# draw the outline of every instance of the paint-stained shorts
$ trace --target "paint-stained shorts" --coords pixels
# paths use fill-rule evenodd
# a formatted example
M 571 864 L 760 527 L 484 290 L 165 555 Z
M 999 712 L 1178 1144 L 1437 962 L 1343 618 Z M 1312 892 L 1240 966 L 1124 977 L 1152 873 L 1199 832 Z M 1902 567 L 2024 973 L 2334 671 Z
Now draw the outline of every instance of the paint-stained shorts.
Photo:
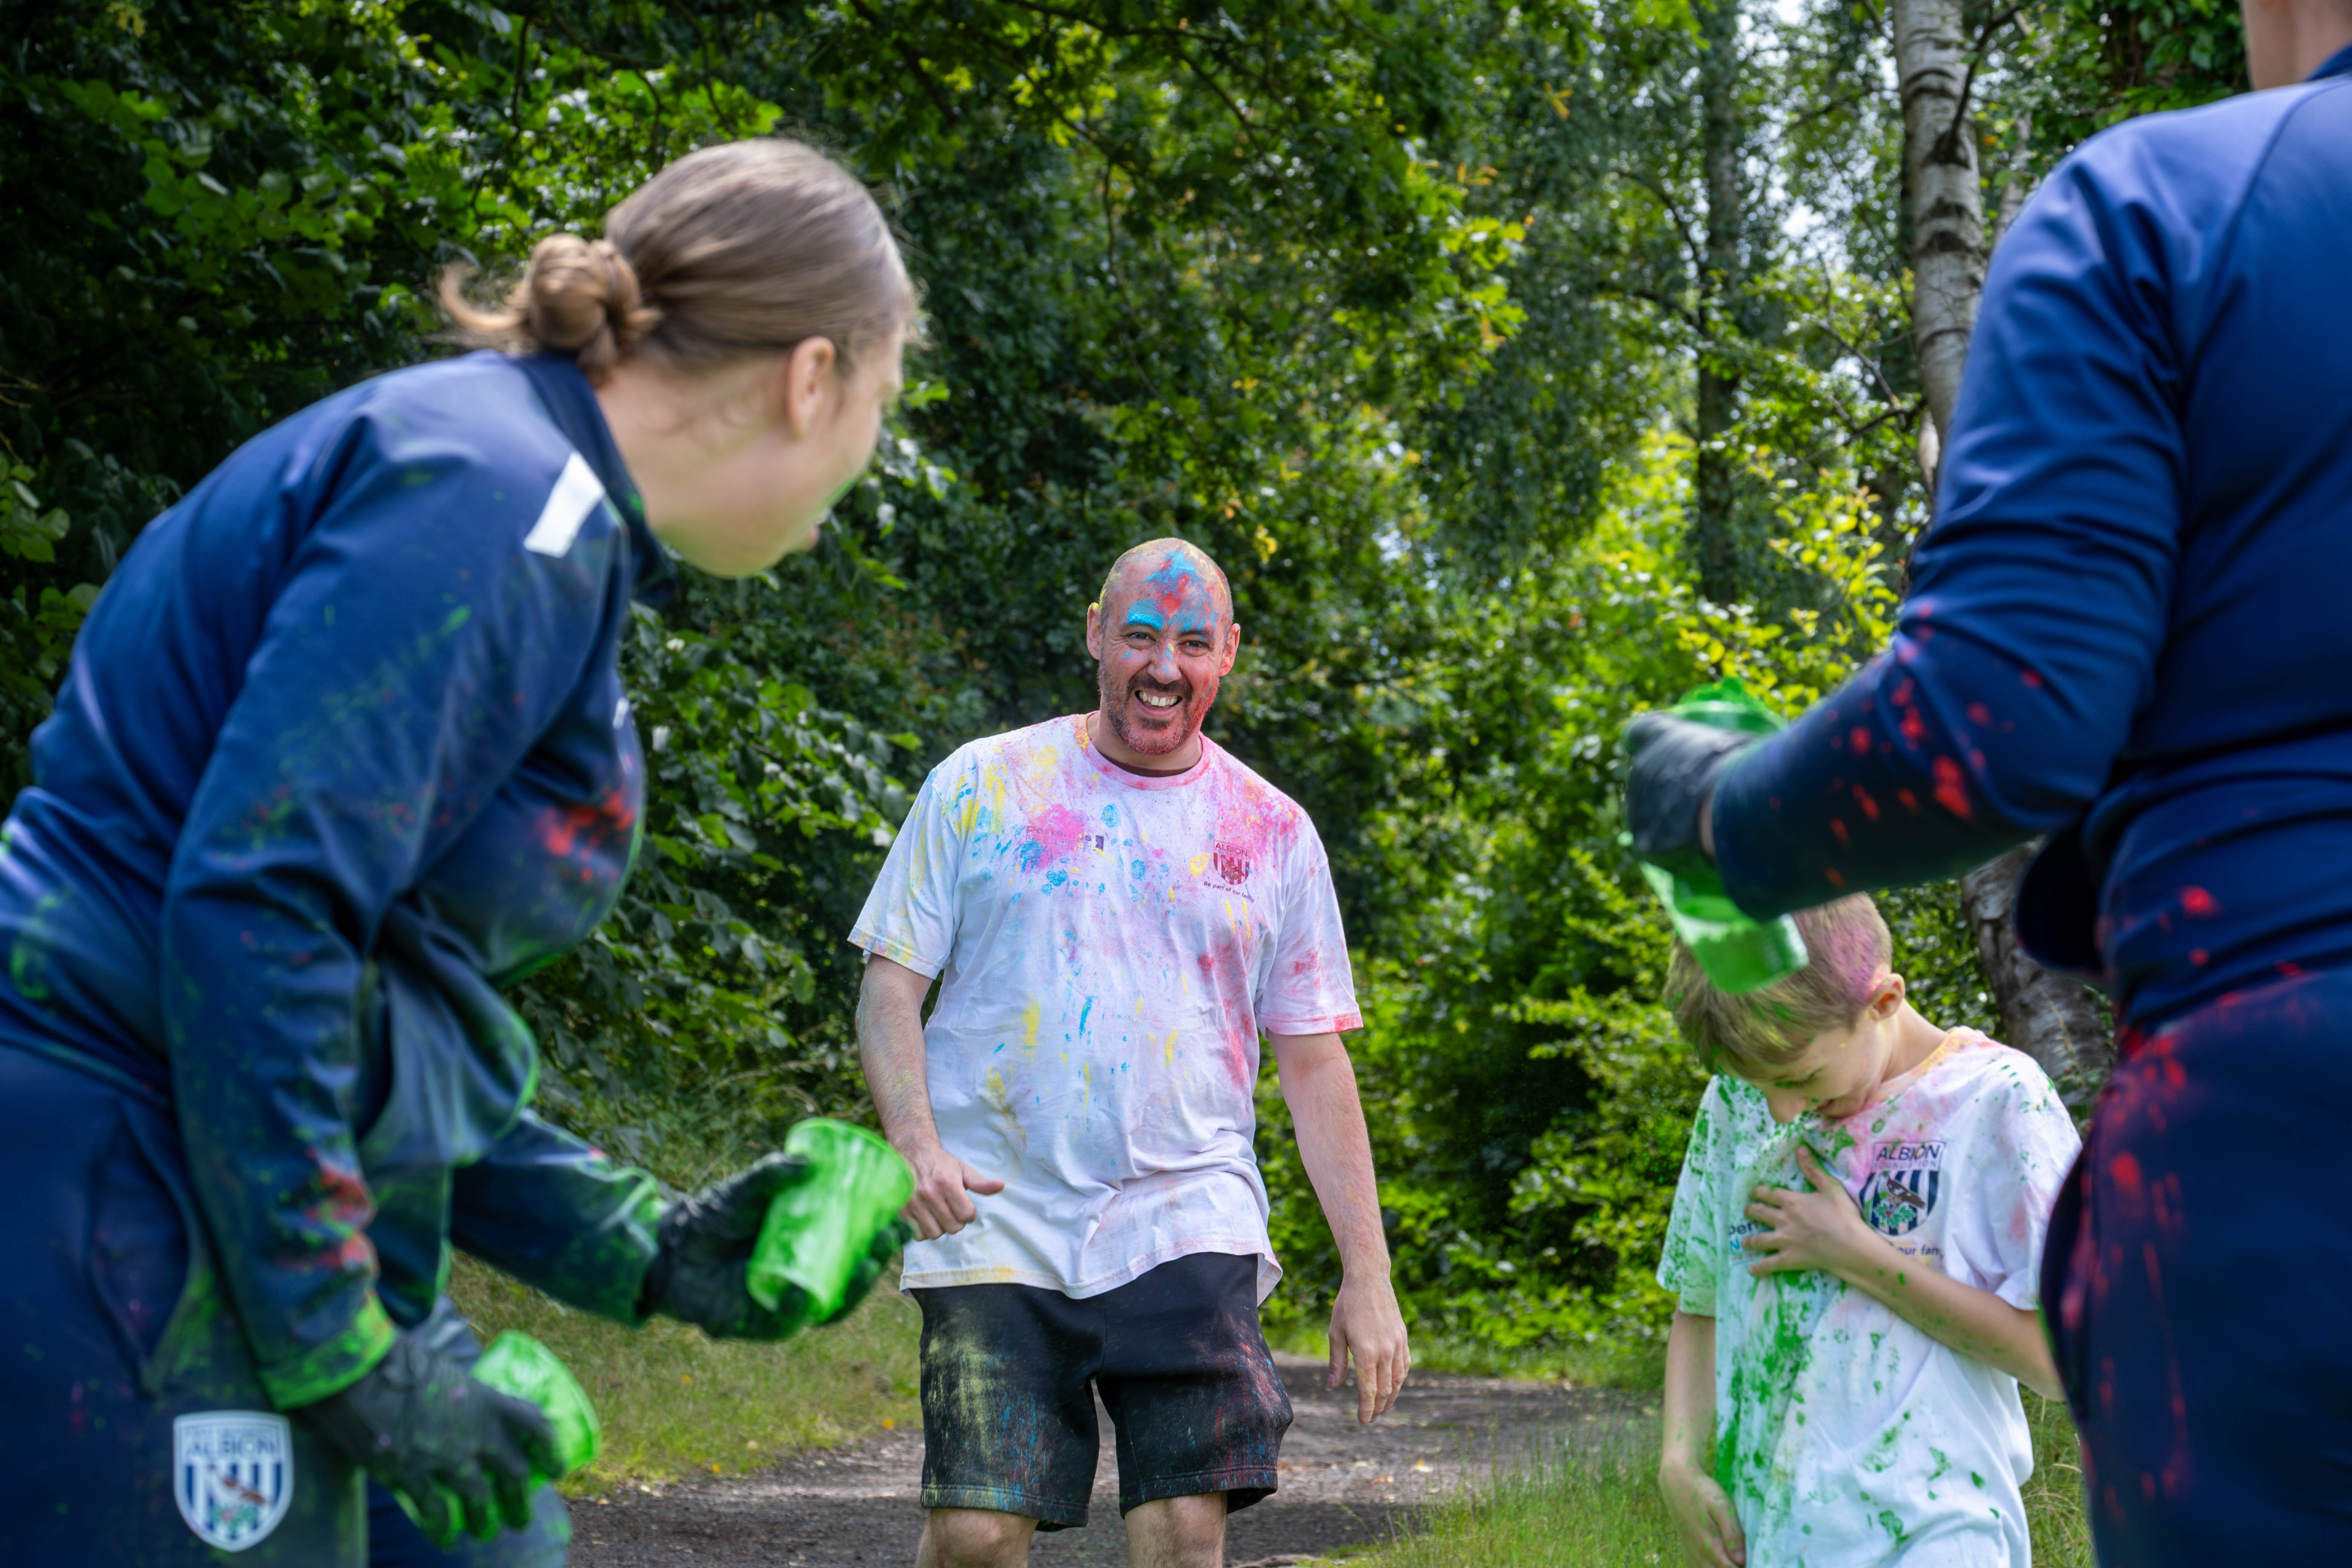
M 1251 1257 L 1195 1253 L 1161 1265 L 1123 1287 L 1085 1300 L 1024 1284 L 983 1284 L 916 1289 L 924 1317 L 920 1379 L 926 1444 L 921 1501 L 926 1508 L 984 1509 L 1037 1519 L 1043 1531 L 1085 1525 L 1099 1447 L 1094 1396 L 1097 1391 L 1115 1425 L 1121 1514 L 1154 1500 L 1223 1492 L 1230 1510 L 1245 1507 L 1276 1490 L 1278 1447 L 1293 1412 L 1261 1332 L 1256 1310 L 1257 1260 Z

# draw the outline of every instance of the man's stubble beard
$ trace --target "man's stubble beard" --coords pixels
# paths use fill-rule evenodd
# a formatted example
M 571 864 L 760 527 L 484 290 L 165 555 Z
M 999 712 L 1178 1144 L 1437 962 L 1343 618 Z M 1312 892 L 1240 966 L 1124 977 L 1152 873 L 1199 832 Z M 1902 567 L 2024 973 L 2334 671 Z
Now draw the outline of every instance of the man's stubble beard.
M 1180 750 L 1200 731 L 1217 692 L 1213 681 L 1204 692 L 1188 686 L 1175 688 L 1181 699 L 1177 709 L 1164 710 L 1181 716 L 1181 721 L 1171 730 L 1155 734 L 1140 731 L 1129 721 L 1136 709 L 1140 706 L 1136 682 L 1115 688 L 1105 670 L 1097 684 L 1103 714 L 1122 743 L 1139 755 L 1162 757 Z M 1165 690 L 1172 689 L 1155 685 L 1150 689 Z

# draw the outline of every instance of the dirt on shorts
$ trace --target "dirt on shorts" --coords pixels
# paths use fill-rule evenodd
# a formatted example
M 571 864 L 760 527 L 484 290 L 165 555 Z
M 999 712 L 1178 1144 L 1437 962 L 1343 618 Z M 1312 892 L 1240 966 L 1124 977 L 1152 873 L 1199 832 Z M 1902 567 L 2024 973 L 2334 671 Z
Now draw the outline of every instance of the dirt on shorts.
M 1414 1373 L 1392 1410 L 1369 1428 L 1358 1425 L 1353 1389 L 1327 1390 L 1321 1362 L 1276 1355 L 1296 1415 L 1283 1444 L 1278 1492 L 1229 1519 L 1225 1561 L 1235 1568 L 1270 1568 L 1408 1531 L 1428 1500 L 1551 1436 L 1638 1442 L 1655 1427 L 1656 1394 Z M 919 1497 L 922 1436 L 906 1432 L 788 1457 L 767 1470 L 738 1479 L 630 1489 L 572 1501 L 574 1568 L 620 1568 L 690 1563 L 731 1568 L 822 1568 L 912 1563 L 923 1521 Z M 1127 1560 L 1110 1421 L 1097 1405 L 1102 1443 L 1087 1527 L 1036 1535 L 1029 1561 L 1038 1568 L 1122 1568 Z

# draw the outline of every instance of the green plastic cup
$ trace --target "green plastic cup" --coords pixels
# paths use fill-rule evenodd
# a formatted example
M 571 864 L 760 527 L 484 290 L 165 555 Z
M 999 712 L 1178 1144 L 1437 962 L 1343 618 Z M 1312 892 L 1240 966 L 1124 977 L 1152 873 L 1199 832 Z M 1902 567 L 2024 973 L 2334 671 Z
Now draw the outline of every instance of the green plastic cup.
M 590 1397 L 562 1363 L 544 1344 L 519 1331 L 507 1331 L 495 1339 L 470 1370 L 471 1377 L 486 1385 L 535 1405 L 548 1416 L 554 1433 L 561 1470 L 551 1476 L 533 1468 L 533 1487 L 573 1474 L 593 1460 L 601 1449 L 601 1425 Z M 394 1492 L 404 1512 L 423 1529 L 425 1521 L 419 1509 L 405 1492 Z M 463 1510 L 457 1498 L 446 1491 L 451 1521 L 461 1519 Z M 481 1539 L 494 1539 L 500 1530 L 494 1515 Z M 445 1551 L 454 1544 L 461 1530 L 434 1542 Z
M 472 1376 L 487 1385 L 538 1405 L 553 1426 L 562 1469 L 554 1476 L 535 1476 L 535 1480 L 559 1480 L 583 1468 L 595 1458 L 601 1447 L 601 1424 L 591 1399 L 565 1365 L 545 1345 L 520 1331 L 508 1331 L 496 1337 L 472 1370 Z
M 1680 877 L 1647 862 L 1640 863 L 1645 879 L 1665 908 L 1675 932 L 1716 986 L 1731 994 L 1746 994 L 1800 971 L 1810 958 L 1794 920 L 1785 915 L 1760 921 L 1747 915 L 1731 900 L 1713 869 Z M 1761 736 L 1778 731 L 1783 721 L 1734 678 L 1696 689 L 1666 710 L 1676 717 L 1724 730 Z
M 789 1286 L 799 1288 L 805 1300 L 805 1322 L 821 1322 L 839 1312 L 858 1264 L 864 1261 L 876 1234 L 897 1215 L 911 1195 L 915 1180 L 908 1165 L 883 1139 L 864 1127 L 823 1118 L 802 1121 L 788 1133 L 784 1152 L 808 1159 L 814 1168 L 805 1179 L 777 1194 L 772 1203 L 748 1267 L 747 1288 L 756 1301 L 773 1311 Z

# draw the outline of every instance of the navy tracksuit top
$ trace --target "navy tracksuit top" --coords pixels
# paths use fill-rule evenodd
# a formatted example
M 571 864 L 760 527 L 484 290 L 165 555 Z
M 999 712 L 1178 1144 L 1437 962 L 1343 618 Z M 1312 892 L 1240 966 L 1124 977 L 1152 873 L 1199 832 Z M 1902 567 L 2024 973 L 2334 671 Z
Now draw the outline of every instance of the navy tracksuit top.
M 640 837 L 643 763 L 614 662 L 641 569 L 666 571 L 585 379 L 568 361 L 478 354 L 381 376 L 322 401 L 250 442 L 144 531 L 95 605 L 33 753 L 37 783 L 14 803 L 0 863 L 0 1045 L 42 1052 L 174 1110 L 187 1147 L 187 1176 L 229 1295 L 270 1393 L 282 1408 L 322 1396 L 372 1365 L 397 1325 L 422 1321 L 443 1283 L 448 1239 L 575 1304 L 631 1321 L 653 1246 L 655 1184 L 529 1114 L 538 1066 L 532 1039 L 499 989 L 579 943 L 613 906 Z
M 1991 264 L 1929 531 L 1891 646 L 1840 690 L 1728 771 L 1715 796 L 1715 833 L 1723 880 L 1740 907 L 1759 917 L 1967 869 L 2032 835 L 2054 836 L 2025 885 L 2019 918 L 2031 952 L 2104 978 L 2126 1021 L 2144 1026 L 2278 975 L 2352 962 L 2352 49 L 2305 84 L 2116 125 L 2072 153 L 2021 212 Z

